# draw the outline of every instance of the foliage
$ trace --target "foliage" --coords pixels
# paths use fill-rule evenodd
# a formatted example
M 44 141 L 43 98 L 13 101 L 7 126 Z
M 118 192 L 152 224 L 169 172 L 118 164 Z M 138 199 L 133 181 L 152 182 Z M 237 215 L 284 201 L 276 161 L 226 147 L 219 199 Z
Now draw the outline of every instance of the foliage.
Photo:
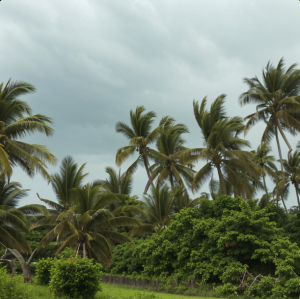
M 278 228 L 276 221 L 270 221 L 270 218 L 276 218 L 276 212 L 280 209 L 271 204 L 261 208 L 257 200 L 246 200 L 223 195 L 212 201 L 202 199 L 199 208 L 181 210 L 167 228 L 163 229 L 160 234 L 155 234 L 144 240 L 136 241 L 126 248 L 122 249 L 122 244 L 115 249 L 118 255 L 114 260 L 111 269 L 111 273 L 124 274 L 134 274 L 134 265 L 129 261 L 133 257 L 133 263 L 137 260 L 138 269 L 143 268 L 139 275 L 149 278 L 178 277 L 179 281 L 184 282 L 191 278 L 195 278 L 199 283 L 220 283 L 224 285 L 218 289 L 219 294 L 235 296 L 246 268 L 254 277 L 259 274 L 278 278 L 281 286 L 287 293 L 287 284 L 290 288 L 290 294 L 297 291 L 298 287 L 294 281 L 296 273 L 300 273 L 300 249 L 295 243 L 291 243 L 288 238 L 284 236 L 282 229 Z M 125 267 L 128 260 L 129 267 Z M 129 250 L 133 253 L 130 257 Z
M 93 260 L 85 258 L 76 258 L 72 259 L 71 258 L 67 259 L 56 260 L 53 264 L 53 266 L 50 271 L 51 272 L 50 289 L 54 292 L 55 296 L 68 296 L 71 298 L 87 298 L 87 294 L 90 299 L 95 297 L 96 292 L 100 290 L 100 282 L 101 268 L 100 264 L 92 262 Z
M 11 299 L 31 299 L 30 293 L 26 285 L 20 283 L 17 277 L 13 277 L 13 276 L 7 274 L 6 269 L 7 268 L 1 267 L 0 268 L 0 298 Z
M 39 284 L 48 284 L 50 281 L 50 272 L 51 268 L 53 265 L 54 259 L 49 257 L 46 259 L 40 259 L 36 264 L 36 277 Z
M 51 118 L 40 114 L 32 115 L 30 106 L 26 102 L 19 99 L 20 96 L 35 92 L 35 87 L 28 83 L 21 81 L 13 81 L 9 80 L 6 84 L 2 82 L 0 85 L 0 167 L 0 173 L 4 173 L 10 178 L 13 166 L 19 165 L 28 175 L 32 177 L 38 172 L 47 179 L 49 179 L 49 175 L 46 170 L 45 163 L 56 164 L 56 158 L 49 152 L 45 146 L 36 144 L 30 144 L 20 141 L 20 139 L 29 135 L 39 132 L 43 133 L 47 136 L 53 135 L 53 130 L 48 124 L 52 123 Z
M 109 203 L 117 201 L 119 195 L 107 192 L 103 192 L 99 185 L 87 184 L 82 188 L 76 190 L 76 204 L 74 207 L 64 211 L 57 217 L 58 224 L 41 240 L 38 249 L 44 247 L 57 237 L 64 241 L 55 254 L 58 254 L 67 247 L 76 247 L 77 252 L 84 257 L 94 258 L 104 264 L 110 264 L 111 260 L 111 247 L 107 240 L 112 240 L 121 243 L 131 241 L 128 237 L 116 231 L 115 228 L 122 226 L 132 226 L 139 225 L 139 221 L 133 218 L 124 216 L 116 217 L 104 207 Z

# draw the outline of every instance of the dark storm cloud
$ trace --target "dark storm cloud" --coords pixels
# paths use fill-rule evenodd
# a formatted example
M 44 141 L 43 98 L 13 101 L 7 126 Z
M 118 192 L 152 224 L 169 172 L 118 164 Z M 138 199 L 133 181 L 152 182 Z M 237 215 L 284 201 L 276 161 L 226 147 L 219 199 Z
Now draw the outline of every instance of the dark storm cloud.
M 275 63 L 285 55 L 287 66 L 299 60 L 300 43 L 298 37 L 300 3 L 294 0 L 276 1 L 264 1 L 216 0 L 212 1 L 180 0 L 149 1 L 145 0 L 63 1 L 6 0 L 0 3 L 1 73 L 1 82 L 9 78 L 20 79 L 35 84 L 38 92 L 25 98 L 31 105 L 35 113 L 42 113 L 52 117 L 54 121 L 55 135 L 51 139 L 35 135 L 28 141 L 44 144 L 60 159 L 71 154 L 80 164 L 86 162 L 90 180 L 105 177 L 104 166 L 114 166 L 116 149 L 127 144 L 127 140 L 116 133 L 114 128 L 117 121 L 129 122 L 129 110 L 141 105 L 158 113 L 158 120 L 165 115 L 170 115 L 189 126 L 191 133 L 186 138 L 189 147 L 202 147 L 202 140 L 192 114 L 192 99 L 200 100 L 207 95 L 209 103 L 222 93 L 227 93 L 227 110 L 230 115 L 245 116 L 254 110 L 253 106 L 240 107 L 237 98 L 246 88 L 242 81 L 243 77 L 259 76 L 270 58 Z M 45 197 L 53 197 L 50 187 L 39 177 L 32 180 L 16 169 L 13 178 L 22 182 L 24 187 L 32 189 L 30 200 L 34 200 L 34 192 L 43 193 Z M 135 177 L 135 193 L 141 196 L 146 177 L 142 169 Z M 249 132 L 248 137 L 254 148 L 258 146 L 262 125 Z M 51 173 L 59 168 L 49 168 Z M 274 143 L 274 153 L 277 157 L 277 151 Z

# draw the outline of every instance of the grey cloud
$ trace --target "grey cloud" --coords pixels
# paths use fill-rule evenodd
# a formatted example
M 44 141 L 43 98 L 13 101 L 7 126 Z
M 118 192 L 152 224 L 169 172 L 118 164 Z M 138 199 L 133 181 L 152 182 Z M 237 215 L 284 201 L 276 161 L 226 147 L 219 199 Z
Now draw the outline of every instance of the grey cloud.
M 105 177 L 104 167 L 114 163 L 116 149 L 127 144 L 127 140 L 114 131 L 116 121 L 129 122 L 129 110 L 141 105 L 158 113 L 157 122 L 163 115 L 171 115 L 178 121 L 187 124 L 191 132 L 186 138 L 188 147 L 202 146 L 202 140 L 192 113 L 192 100 L 200 100 L 207 95 L 209 103 L 222 93 L 227 93 L 227 110 L 229 115 L 245 116 L 254 110 L 254 106 L 239 107 L 237 98 L 246 88 L 242 81 L 243 77 L 260 76 L 262 69 L 270 58 L 275 64 L 284 55 L 287 65 L 298 62 L 300 44 L 298 37 L 300 2 L 290 0 L 286 1 L 272 0 L 261 1 L 219 0 L 210 1 L 188 0 L 145 0 L 63 1 L 5 0 L 0 3 L 1 73 L 3 82 L 10 77 L 27 81 L 37 86 L 37 93 L 26 97 L 34 112 L 45 114 L 54 118 L 55 137 L 47 138 L 38 135 L 30 137 L 29 141 L 47 145 L 59 159 L 71 154 L 80 163 L 88 162 L 87 169 L 90 173 L 89 180 Z M 26 178 L 24 173 L 16 169 L 13 176 L 32 190 L 33 198 L 36 188 L 53 197 L 51 188 L 39 178 L 33 180 Z M 264 125 L 260 125 L 250 131 L 247 137 L 255 149 L 260 141 L 260 133 Z M 146 179 L 143 169 L 137 173 L 134 193 L 141 195 Z M 57 167 L 50 168 L 50 172 L 57 171 Z M 283 143 L 284 155 L 288 152 Z M 292 138 L 294 146 L 298 138 Z M 274 143 L 274 153 L 277 157 L 277 151 Z

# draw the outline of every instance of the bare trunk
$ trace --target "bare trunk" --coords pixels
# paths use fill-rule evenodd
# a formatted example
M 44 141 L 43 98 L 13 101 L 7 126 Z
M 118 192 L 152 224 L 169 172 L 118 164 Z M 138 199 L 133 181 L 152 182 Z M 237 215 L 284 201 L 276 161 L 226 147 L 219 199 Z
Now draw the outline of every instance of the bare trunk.
M 280 143 L 278 135 L 278 129 L 276 124 L 275 126 L 275 130 L 276 140 L 278 148 L 279 155 L 280 159 L 281 170 L 282 174 L 282 179 L 285 180 L 285 178 L 283 168 L 283 163 L 282 154 L 281 150 Z M 286 213 L 288 212 L 285 204 L 283 196 L 281 196 L 281 199 L 286 212 Z
M 280 124 L 278 120 L 278 128 L 281 134 L 281 135 L 283 138 L 289 149 L 289 152 L 293 151 L 292 150 L 292 148 L 289 142 L 288 141 L 286 136 L 283 130 L 282 129 Z
M 263 178 L 264 188 L 267 196 L 268 192 L 268 191 L 265 179 L 265 175 L 263 175 Z
M 15 249 L 8 249 L 18 260 L 21 266 L 24 278 L 24 283 L 30 283 L 32 282 L 30 268 L 30 264 L 32 261 L 34 254 L 37 251 L 35 250 L 33 251 L 27 263 L 25 261 L 22 255 Z
M 216 165 L 216 166 L 218 173 L 220 183 L 222 191 L 223 194 L 227 195 L 226 185 L 225 182 L 221 169 L 220 165 Z
M 297 185 L 295 183 L 295 188 L 297 199 L 298 205 L 300 208 L 300 204 L 299 195 L 297 189 Z
M 13 275 L 16 274 L 16 266 L 14 262 L 10 260 L 4 259 L 0 259 L 0 263 L 5 263 L 9 265 L 11 269 Z
M 79 243 L 76 253 L 76 258 L 78 256 L 80 247 L 80 245 Z
M 173 176 L 171 172 L 170 171 L 169 177 L 170 175 L 170 181 L 172 193 L 174 196 L 174 187 Z
M 152 185 L 153 188 L 155 188 L 155 187 L 152 180 L 151 175 L 149 168 L 145 159 L 143 159 L 145 168 L 146 170 L 150 185 Z M 144 189 L 144 194 L 146 194 L 148 190 L 149 186 L 147 189 L 148 184 L 147 183 L 145 190 Z
M 282 174 L 283 174 L 283 163 L 282 154 L 281 150 L 280 143 L 278 135 L 278 130 L 276 125 L 275 127 L 275 132 L 277 145 L 280 159 L 280 162 Z M 284 180 L 284 177 L 283 178 Z
M 83 258 L 87 257 L 86 256 L 86 254 L 85 243 L 83 243 Z
M 288 212 L 284 199 L 282 195 L 281 197 L 284 208 L 286 212 L 287 214 Z

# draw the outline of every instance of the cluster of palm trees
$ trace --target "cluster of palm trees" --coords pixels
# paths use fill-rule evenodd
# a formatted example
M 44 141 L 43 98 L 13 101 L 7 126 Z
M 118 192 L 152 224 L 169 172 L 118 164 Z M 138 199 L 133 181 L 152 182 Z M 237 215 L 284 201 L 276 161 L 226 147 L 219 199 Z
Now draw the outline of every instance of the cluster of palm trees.
M 156 188 L 168 181 L 174 194 L 177 187 L 189 189 L 193 192 L 198 192 L 208 180 L 212 199 L 218 194 L 226 194 L 248 198 L 254 197 L 259 190 L 264 190 L 267 196 L 277 201 L 281 200 L 286 211 L 286 201 L 290 183 L 294 185 L 299 206 L 299 184 L 300 164 L 298 149 L 293 153 L 285 132 L 288 132 L 294 136 L 300 131 L 300 71 L 294 64 L 286 70 L 282 58 L 276 67 L 269 63 L 263 71 L 263 82 L 256 77 L 243 79 L 248 86 L 248 90 L 241 95 L 239 100 L 241 105 L 256 103 L 256 112 L 245 117 L 246 125 L 241 117 L 228 117 L 225 112 L 225 103 L 226 97 L 223 93 L 213 102 L 209 109 L 206 108 L 207 101 L 205 97 L 200 103 L 195 101 L 193 105 L 195 118 L 200 129 L 204 140 L 204 148 L 187 149 L 184 145 L 183 133 L 188 133 L 188 128 L 183 124 L 176 124 L 174 119 L 167 117 L 163 118 L 156 129 L 151 128 L 155 115 L 153 111 L 146 113 L 144 107 L 137 107 L 135 111 L 130 112 L 131 127 L 119 121 L 116 126 L 116 131 L 121 133 L 129 139 L 129 145 L 121 148 L 117 151 L 116 162 L 118 166 L 137 151 L 139 155 L 136 161 L 128 168 L 127 173 L 132 175 L 140 163 L 145 167 L 148 178 L 148 182 L 145 188 L 145 194 L 151 185 Z M 241 136 L 259 121 L 263 121 L 266 126 L 261 138 L 261 144 L 256 151 L 247 151 L 251 144 Z M 276 160 L 271 154 L 270 142 L 275 135 L 279 153 L 280 171 L 276 167 Z M 289 149 L 287 160 L 283 160 L 279 135 L 281 135 Z M 272 190 L 268 191 L 266 180 L 267 174 L 274 183 Z M 200 160 L 205 165 L 195 172 L 194 163 Z M 214 170 L 218 174 L 218 181 L 213 178 Z M 151 143 L 156 143 L 156 149 L 150 147 Z
M 129 144 L 117 150 L 115 163 L 120 166 L 129 158 L 137 154 L 136 158 L 124 174 L 110 167 L 106 168 L 108 179 L 83 184 L 87 175 L 84 164 L 80 166 L 69 156 L 63 159 L 59 172 L 50 176 L 46 170 L 47 163 L 56 164 L 56 158 L 42 145 L 24 143 L 19 140 L 38 131 L 48 136 L 52 134 L 51 119 L 43 115 L 31 115 L 31 109 L 27 103 L 18 98 L 35 90 L 33 86 L 25 82 L 9 82 L 0 86 L 0 245 L 6 248 L 13 248 L 22 252 L 32 252 L 22 233 L 32 229 L 48 229 L 49 233 L 42 239 L 38 249 L 52 241 L 57 242 L 60 246 L 57 253 L 70 246 L 76 248 L 76 252 L 84 257 L 92 257 L 105 264 L 109 264 L 111 260 L 111 246 L 116 242 L 130 241 L 129 237 L 147 232 L 152 233 L 157 226 L 158 232 L 168 224 L 173 214 L 185 207 L 192 207 L 198 204 L 201 197 L 210 197 L 214 199 L 220 194 L 253 198 L 260 189 L 269 200 L 281 201 L 287 212 L 285 201 L 288 195 L 290 185 L 294 185 L 299 208 L 300 156 L 299 146 L 294 153 L 286 135 L 286 131 L 295 136 L 300 130 L 300 71 L 294 64 L 286 70 L 282 58 L 276 67 L 269 63 L 263 72 L 262 82 L 256 77 L 244 80 L 249 89 L 240 96 L 240 104 L 256 103 L 256 111 L 245 118 L 246 125 L 243 118 L 227 116 L 225 110 L 226 95 L 222 94 L 208 108 L 206 97 L 200 102 L 194 101 L 193 106 L 194 115 L 203 137 L 203 147 L 191 149 L 187 147 L 183 135 L 190 132 L 185 124 L 178 123 L 171 117 L 163 117 L 157 127 L 152 128 L 156 115 L 153 111 L 148 112 L 141 106 L 130 112 L 130 125 L 120 122 L 116 123 L 116 131 L 129 139 Z M 9 181 L 14 166 L 21 166 L 28 175 L 32 176 L 39 172 L 51 183 L 56 197 L 56 201 L 42 198 L 38 195 L 43 204 L 18 207 L 18 201 L 27 194 L 19 183 Z M 261 139 L 261 145 L 255 150 L 249 151 L 250 143 L 241 136 L 259 121 L 263 121 L 266 126 Z M 139 166 L 144 167 L 148 179 L 144 189 L 144 201 L 131 194 L 134 173 Z M 279 154 L 280 170 L 276 168 L 276 158 L 272 155 L 269 143 L 274 136 L 276 140 Z M 279 135 L 283 138 L 289 149 L 288 159 L 283 159 Z M 266 176 L 274 183 L 271 189 L 266 183 Z M 203 187 L 208 182 L 209 192 L 203 192 Z M 200 169 L 196 169 L 195 165 L 198 161 L 202 161 Z M 190 191 L 197 194 L 195 199 L 190 198 Z M 213 178 L 216 171 L 217 179 Z

